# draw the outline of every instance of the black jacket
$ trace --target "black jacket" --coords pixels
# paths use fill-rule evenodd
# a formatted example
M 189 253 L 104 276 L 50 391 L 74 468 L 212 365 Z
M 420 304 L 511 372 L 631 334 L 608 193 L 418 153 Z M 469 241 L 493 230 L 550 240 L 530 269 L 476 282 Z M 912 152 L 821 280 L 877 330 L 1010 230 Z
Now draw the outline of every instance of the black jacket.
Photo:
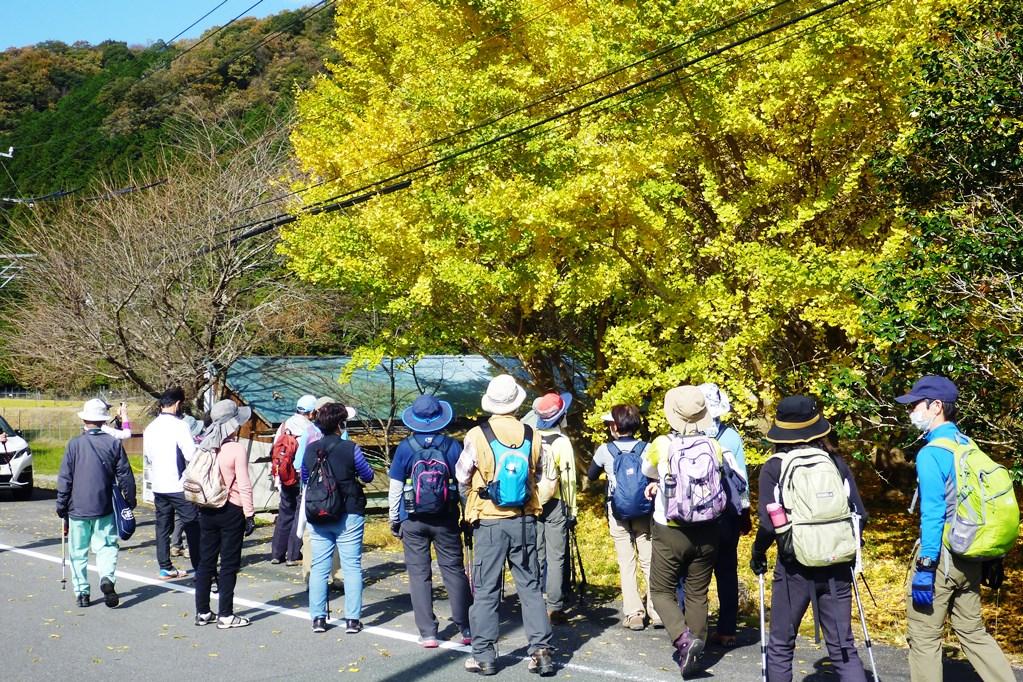
M 355 463 L 355 446 L 353 442 L 343 439 L 338 435 L 328 435 L 307 447 L 302 464 L 311 473 L 320 453 L 324 453 L 340 491 L 344 496 L 344 513 L 364 515 L 367 501 L 364 490 L 358 481 L 358 476 Z
M 124 449 L 120 441 L 98 429 L 91 429 L 68 442 L 58 474 L 56 508 L 59 516 L 67 515 L 76 519 L 89 519 L 102 517 L 112 513 L 112 487 L 116 481 L 129 507 L 134 509 L 137 504 L 135 478 Z

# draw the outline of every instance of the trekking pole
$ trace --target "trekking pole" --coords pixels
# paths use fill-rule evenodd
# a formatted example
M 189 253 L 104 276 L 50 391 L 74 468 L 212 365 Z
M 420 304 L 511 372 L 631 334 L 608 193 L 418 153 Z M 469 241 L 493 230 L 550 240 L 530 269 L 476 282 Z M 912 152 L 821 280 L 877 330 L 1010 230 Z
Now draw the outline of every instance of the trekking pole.
M 61 579 L 61 587 L 62 591 L 66 591 L 66 542 L 68 535 L 69 524 L 67 518 L 61 520 L 62 529 L 61 536 L 61 552 L 62 550 L 61 567 L 62 572 Z
M 767 682 L 767 665 L 766 642 L 766 618 L 765 595 L 765 583 L 764 576 L 762 573 L 758 575 L 759 585 L 760 627 L 760 638 L 762 682 Z
M 864 611 L 861 600 L 856 579 L 856 573 L 854 569 L 850 569 L 852 574 L 852 586 L 860 617 L 864 637 L 864 641 L 870 662 L 873 676 L 874 682 L 880 682 L 875 661 L 873 655 L 872 646 L 867 627 Z
M 868 593 L 872 601 L 875 608 L 879 608 L 873 594 L 870 586 L 863 572 L 860 572 L 860 576 Z
M 581 581 L 580 585 L 585 588 L 588 584 L 585 572 L 582 558 L 578 543 L 577 535 L 574 528 L 572 531 L 572 538 L 577 558 L 578 558 Z

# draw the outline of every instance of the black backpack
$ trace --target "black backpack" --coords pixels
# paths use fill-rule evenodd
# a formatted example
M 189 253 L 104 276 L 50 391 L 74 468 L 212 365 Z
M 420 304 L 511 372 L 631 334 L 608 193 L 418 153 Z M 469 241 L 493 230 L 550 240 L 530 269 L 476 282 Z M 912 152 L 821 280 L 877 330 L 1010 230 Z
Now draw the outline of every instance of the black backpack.
M 345 505 L 345 500 L 327 458 L 328 452 L 320 448 L 317 452 L 317 458 L 310 473 L 305 492 L 305 510 L 307 522 L 313 524 L 324 524 L 339 521 L 342 515 Z

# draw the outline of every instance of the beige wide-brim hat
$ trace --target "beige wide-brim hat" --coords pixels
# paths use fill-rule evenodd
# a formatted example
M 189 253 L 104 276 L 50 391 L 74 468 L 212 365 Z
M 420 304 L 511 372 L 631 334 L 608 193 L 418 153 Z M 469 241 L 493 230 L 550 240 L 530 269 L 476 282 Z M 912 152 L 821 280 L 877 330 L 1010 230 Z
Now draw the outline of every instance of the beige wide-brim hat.
M 526 392 L 515 380 L 511 375 L 503 374 L 495 377 L 489 382 L 487 389 L 481 400 L 482 409 L 494 415 L 502 415 L 514 413 L 521 405 L 526 397 Z
M 672 429 L 684 435 L 707 431 L 713 427 L 714 422 L 707 409 L 704 394 L 697 386 L 686 385 L 670 389 L 666 394 L 664 400 L 664 411 L 667 420 Z
M 82 411 L 78 413 L 78 417 L 85 422 L 100 423 L 108 422 L 112 417 L 109 412 L 109 407 L 106 402 L 98 398 L 94 398 L 84 403 Z

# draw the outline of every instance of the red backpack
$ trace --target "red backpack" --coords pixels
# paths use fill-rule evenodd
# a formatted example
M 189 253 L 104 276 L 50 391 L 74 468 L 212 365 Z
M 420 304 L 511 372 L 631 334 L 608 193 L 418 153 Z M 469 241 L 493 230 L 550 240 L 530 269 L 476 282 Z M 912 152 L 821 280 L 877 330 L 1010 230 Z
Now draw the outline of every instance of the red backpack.
M 271 457 L 271 474 L 279 479 L 282 486 L 293 486 L 299 484 L 299 478 L 294 463 L 294 459 L 298 449 L 298 438 L 285 428 L 274 442 L 272 446 Z

